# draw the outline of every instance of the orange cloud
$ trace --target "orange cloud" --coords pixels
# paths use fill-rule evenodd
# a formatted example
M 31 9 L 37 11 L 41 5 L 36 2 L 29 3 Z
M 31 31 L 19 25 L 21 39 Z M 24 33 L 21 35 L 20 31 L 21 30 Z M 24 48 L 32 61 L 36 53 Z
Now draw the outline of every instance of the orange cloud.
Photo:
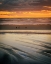
M 51 6 L 44 6 L 42 7 L 47 8 L 51 9 Z
M 12 12 L 4 11 L 0 11 L 0 18 L 42 18 L 51 17 L 51 11 L 46 10 L 43 10 L 39 11 L 22 11 Z
M 4 11 L 0 11 L 0 15 L 2 15 L 6 14 L 7 15 L 16 13 L 17 12 L 12 12 Z

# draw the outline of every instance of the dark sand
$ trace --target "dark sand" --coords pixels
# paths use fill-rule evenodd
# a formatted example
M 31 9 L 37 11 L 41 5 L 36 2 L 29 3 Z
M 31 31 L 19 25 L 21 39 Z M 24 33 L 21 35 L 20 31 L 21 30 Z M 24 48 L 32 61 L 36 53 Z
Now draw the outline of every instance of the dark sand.
M 51 24 L 46 24 L 48 25 L 44 24 L 40 24 L 36 25 L 0 25 L 0 30 L 51 30 Z

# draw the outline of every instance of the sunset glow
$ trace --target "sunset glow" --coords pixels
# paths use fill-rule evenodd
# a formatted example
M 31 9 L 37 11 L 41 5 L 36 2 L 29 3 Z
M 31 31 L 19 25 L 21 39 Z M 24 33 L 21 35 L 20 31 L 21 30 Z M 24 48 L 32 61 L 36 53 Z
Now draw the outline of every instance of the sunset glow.
M 51 19 L 51 0 L 0 0 L 0 18 L 49 18 L 50 17 Z
M 0 11 L 0 18 L 42 18 L 51 17 L 51 11 L 46 10 L 43 10 L 39 11 L 20 11 L 14 12 L 4 11 Z

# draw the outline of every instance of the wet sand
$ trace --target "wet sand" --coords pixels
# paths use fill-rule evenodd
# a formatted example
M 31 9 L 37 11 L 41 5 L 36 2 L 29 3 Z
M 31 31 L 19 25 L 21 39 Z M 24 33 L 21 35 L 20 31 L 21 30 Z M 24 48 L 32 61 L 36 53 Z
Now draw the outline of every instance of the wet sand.
M 40 24 L 36 25 L 37 24 L 33 25 L 0 25 L 0 30 L 51 30 L 51 24 L 42 24 L 38 25 Z
M 0 39 L 0 59 L 1 57 L 4 58 L 6 60 L 7 57 L 7 61 L 6 62 L 7 64 L 11 61 L 12 64 L 51 64 L 51 38 L 50 40 L 51 36 L 51 35 L 43 34 L 44 35 L 40 34 L 39 35 L 37 34 L 20 34 L 10 33 L 6 33 L 4 34 L 0 34 L 1 38 Z M 3 53 L 5 54 L 2 54 Z M 4 55 L 4 56 L 3 57 L 3 55 Z M 5 62 L 5 61 L 4 60 L 4 62 Z M 2 64 L 2 63 L 1 62 L 1 64 Z

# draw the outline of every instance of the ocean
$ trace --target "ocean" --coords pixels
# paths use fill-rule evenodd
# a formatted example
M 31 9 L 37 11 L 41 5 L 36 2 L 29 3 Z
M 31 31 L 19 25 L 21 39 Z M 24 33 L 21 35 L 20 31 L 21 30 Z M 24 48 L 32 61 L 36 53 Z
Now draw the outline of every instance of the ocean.
M 51 30 L 51 18 L 28 18 L 26 19 L 27 18 L 22 19 L 24 18 L 20 19 L 22 18 L 9 19 L 6 19 L 2 18 L 4 19 L 0 19 L 0 30 Z
M 0 22 L 1 26 L 3 24 L 10 24 L 15 25 L 13 24 L 17 25 L 15 24 L 22 25 L 27 25 L 34 24 L 32 25 L 39 24 L 51 24 L 51 18 L 0 18 Z

